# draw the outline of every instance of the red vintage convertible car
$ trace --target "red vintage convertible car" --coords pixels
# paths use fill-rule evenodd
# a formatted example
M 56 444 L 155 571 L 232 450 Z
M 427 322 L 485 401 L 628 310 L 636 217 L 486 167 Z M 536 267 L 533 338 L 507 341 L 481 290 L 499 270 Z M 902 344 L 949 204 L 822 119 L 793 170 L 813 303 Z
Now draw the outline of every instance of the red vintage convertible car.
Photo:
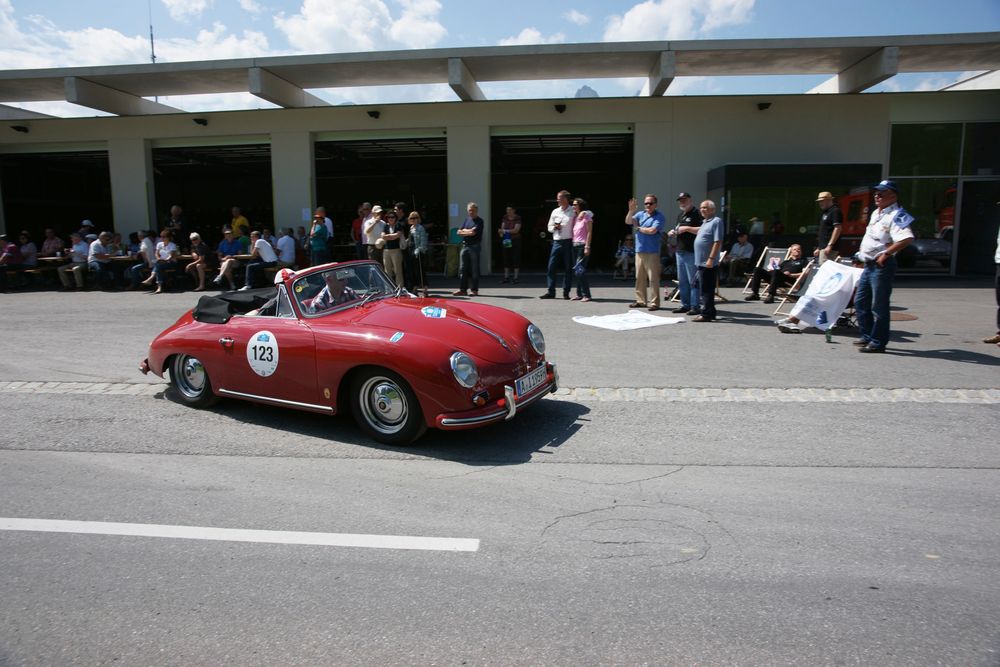
M 207 407 L 223 396 L 329 414 L 350 410 L 361 429 L 373 439 L 392 445 L 410 444 L 428 428 L 465 429 L 505 420 L 558 387 L 557 369 L 545 361 L 545 341 L 539 328 L 517 313 L 499 307 L 464 301 L 417 298 L 391 282 L 376 262 L 358 261 L 317 266 L 295 273 L 283 269 L 272 288 L 203 296 L 196 307 L 156 337 L 139 369 L 163 377 L 167 370 L 180 401 L 195 407 Z

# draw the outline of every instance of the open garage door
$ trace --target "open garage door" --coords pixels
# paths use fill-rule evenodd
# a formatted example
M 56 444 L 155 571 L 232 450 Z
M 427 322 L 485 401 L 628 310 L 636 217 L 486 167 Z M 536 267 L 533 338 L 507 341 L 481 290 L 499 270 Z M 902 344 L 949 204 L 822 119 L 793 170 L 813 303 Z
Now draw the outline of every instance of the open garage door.
M 63 240 L 68 240 L 69 233 L 78 230 L 83 219 L 91 219 L 99 230 L 109 230 L 113 228 L 109 164 L 107 151 L 83 151 L 79 152 L 23 153 L 0 155 L 0 188 L 3 194 L 4 219 L 7 232 L 14 234 L 26 229 L 36 243 L 40 243 L 45 228 L 52 227 Z
M 364 201 L 384 205 L 396 202 L 405 202 L 409 210 L 417 210 L 421 213 L 433 241 L 440 241 L 447 232 L 447 145 L 443 131 L 439 136 L 402 138 L 397 137 L 320 141 L 315 143 L 315 167 L 317 202 L 325 207 L 335 226 L 335 237 L 338 241 L 350 239 L 350 224 L 357 215 L 357 207 Z
M 492 226 L 498 225 L 507 205 L 514 206 L 523 219 L 522 270 L 537 271 L 546 269 L 551 242 L 544 234 L 549 215 L 556 205 L 555 194 L 562 189 L 569 190 L 573 196 L 584 198 L 595 215 L 592 248 L 591 269 L 610 269 L 619 242 L 627 232 L 623 222 L 633 182 L 633 136 L 630 132 L 519 136 L 494 136 L 491 141 L 492 196 L 493 208 L 489 219 Z M 493 267 L 502 268 L 500 244 L 494 244 Z
M 231 222 L 231 210 L 233 206 L 239 206 L 254 228 L 273 228 L 273 207 L 270 147 L 268 143 L 245 143 L 237 145 L 154 146 L 152 150 L 154 173 L 157 224 L 162 225 L 168 217 L 172 204 L 182 207 L 187 228 L 200 233 L 211 248 L 221 239 L 221 228 Z

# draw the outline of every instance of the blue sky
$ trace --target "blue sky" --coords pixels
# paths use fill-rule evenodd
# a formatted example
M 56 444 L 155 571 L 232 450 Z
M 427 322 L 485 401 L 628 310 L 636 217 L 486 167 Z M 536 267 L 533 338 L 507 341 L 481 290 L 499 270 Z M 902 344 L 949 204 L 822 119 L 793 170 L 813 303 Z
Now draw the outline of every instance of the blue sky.
M 0 70 L 149 62 L 149 22 L 152 15 L 158 62 L 295 54 L 517 44 L 688 39 L 727 39 L 953 33 L 1000 30 L 1000 0 L 882 0 L 877 3 L 849 0 L 827 3 L 804 0 L 572 0 L 481 2 L 474 0 L 126 0 L 0 0 Z M 827 77 L 731 77 L 706 79 L 678 78 L 667 94 L 723 94 L 803 92 Z M 482 85 L 490 98 L 571 97 L 585 83 L 605 97 L 634 95 L 642 80 L 586 80 Z M 314 92 L 333 103 L 378 103 L 412 101 L 455 100 L 454 93 L 444 85 L 332 89 Z M 190 110 L 269 107 L 267 103 L 244 93 L 218 96 L 190 96 L 159 99 L 171 105 Z M 872 91 L 937 89 L 972 73 L 951 72 L 901 75 L 887 81 Z M 95 112 L 64 103 L 34 103 L 21 106 L 59 115 L 91 115 Z

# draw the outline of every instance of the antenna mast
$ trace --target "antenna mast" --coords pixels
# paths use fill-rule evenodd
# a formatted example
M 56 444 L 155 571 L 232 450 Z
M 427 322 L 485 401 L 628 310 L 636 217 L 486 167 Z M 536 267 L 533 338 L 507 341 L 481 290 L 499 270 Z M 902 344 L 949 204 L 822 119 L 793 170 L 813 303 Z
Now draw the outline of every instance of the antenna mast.
M 155 47 L 153 31 L 153 24 L 152 20 L 151 3 L 152 0 L 147 0 L 149 20 L 149 30 L 151 53 L 150 52 L 151 61 L 154 65 L 156 61 Z

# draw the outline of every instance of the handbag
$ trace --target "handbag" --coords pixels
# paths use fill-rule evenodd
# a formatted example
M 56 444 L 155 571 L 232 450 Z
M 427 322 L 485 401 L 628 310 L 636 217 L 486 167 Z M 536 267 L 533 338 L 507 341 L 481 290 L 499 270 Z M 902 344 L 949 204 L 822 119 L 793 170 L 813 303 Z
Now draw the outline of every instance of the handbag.
M 580 276 L 586 273 L 586 267 L 583 262 L 582 256 L 575 264 L 573 268 L 574 275 Z

